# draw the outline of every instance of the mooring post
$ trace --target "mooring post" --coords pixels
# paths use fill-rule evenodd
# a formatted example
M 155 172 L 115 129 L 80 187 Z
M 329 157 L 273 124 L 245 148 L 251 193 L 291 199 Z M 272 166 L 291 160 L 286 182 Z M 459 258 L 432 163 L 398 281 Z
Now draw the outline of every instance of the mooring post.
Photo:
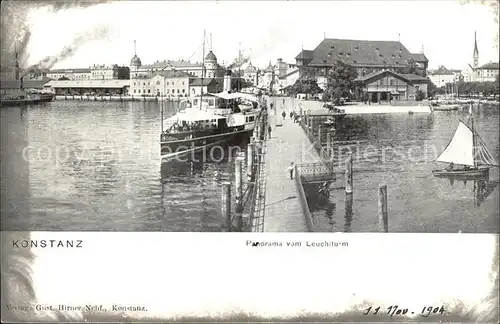
M 249 183 L 251 181 L 251 177 L 253 164 L 253 158 L 254 142 L 252 138 L 251 137 L 250 142 L 247 147 L 247 175 Z
M 322 132 L 322 125 L 319 125 L 318 128 L 318 134 L 317 136 L 318 142 L 320 146 L 321 148 L 322 146 L 322 142 L 321 138 Z
M 379 185 L 378 202 L 378 208 L 379 228 L 380 232 L 384 232 L 387 233 L 388 231 L 388 225 L 387 204 L 387 186 L 385 185 Z
M 353 197 L 353 193 L 347 193 L 346 191 L 345 196 L 345 209 L 344 207 L 345 213 L 344 217 L 345 219 L 345 223 L 344 230 L 345 232 L 349 232 L 351 228 L 352 217 Z
M 222 184 L 222 199 L 221 207 L 222 215 L 224 218 L 226 222 L 226 227 L 228 232 L 232 231 L 231 209 L 231 184 L 227 182 L 226 182 Z
M 242 158 L 238 157 L 235 161 L 236 165 L 235 166 L 235 174 L 236 180 L 235 178 L 236 192 L 236 210 L 235 212 L 236 228 L 237 231 L 241 231 L 243 226 L 242 215 L 243 210 L 243 206 L 242 175 Z
M 349 152 L 345 163 L 345 192 L 348 193 L 352 193 L 353 191 L 353 184 L 352 165 L 352 154 L 353 153 Z
M 241 205 L 242 201 L 242 162 L 241 158 L 236 158 L 235 163 L 235 178 L 236 194 L 235 192 L 236 198 L 236 202 L 238 208 Z

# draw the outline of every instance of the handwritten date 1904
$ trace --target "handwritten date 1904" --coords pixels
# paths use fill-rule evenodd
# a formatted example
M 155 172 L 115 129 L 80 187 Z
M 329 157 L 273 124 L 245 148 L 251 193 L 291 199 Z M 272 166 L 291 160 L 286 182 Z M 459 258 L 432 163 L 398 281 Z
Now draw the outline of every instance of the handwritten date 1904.
M 369 307 L 362 315 L 372 315 L 383 314 L 387 316 L 393 317 L 394 315 L 399 316 L 408 315 L 412 315 L 416 313 L 413 311 L 409 312 L 408 308 L 401 308 L 397 305 L 393 305 L 388 307 L 385 311 L 380 312 L 381 308 L 380 306 L 375 308 Z M 424 306 L 418 314 L 423 317 L 428 317 L 432 314 L 438 314 L 442 315 L 446 312 L 444 306 Z

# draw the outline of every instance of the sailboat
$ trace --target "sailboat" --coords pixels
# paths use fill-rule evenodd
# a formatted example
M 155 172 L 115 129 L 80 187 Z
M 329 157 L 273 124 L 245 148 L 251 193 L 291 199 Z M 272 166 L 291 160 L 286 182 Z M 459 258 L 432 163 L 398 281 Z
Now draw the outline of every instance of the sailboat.
M 437 158 L 435 162 L 451 163 L 446 169 L 432 171 L 433 175 L 437 177 L 465 177 L 469 178 L 485 177 L 489 177 L 489 170 L 491 166 L 498 166 L 498 164 L 483 140 L 475 130 L 472 116 L 470 114 L 471 128 L 461 120 L 454 135 L 446 148 Z M 455 168 L 455 165 L 462 165 L 462 168 Z

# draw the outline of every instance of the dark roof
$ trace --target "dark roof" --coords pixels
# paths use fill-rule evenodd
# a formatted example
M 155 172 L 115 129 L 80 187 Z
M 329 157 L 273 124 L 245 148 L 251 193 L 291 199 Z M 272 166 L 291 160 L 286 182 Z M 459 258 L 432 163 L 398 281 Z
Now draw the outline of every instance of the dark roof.
M 428 62 L 428 60 L 425 55 L 426 54 L 421 53 L 417 53 L 415 54 L 411 54 L 411 58 L 416 62 Z
M 485 64 L 478 68 L 479 69 L 499 69 L 499 63 L 494 63 L 490 62 L 490 63 Z
M 92 71 L 88 68 L 73 68 L 71 69 L 54 69 L 47 72 L 48 73 L 89 73 Z
M 208 61 L 217 61 L 217 59 L 214 53 L 210 50 L 208 54 L 206 55 L 205 60 Z
M 194 78 L 190 80 L 190 86 L 201 86 L 202 84 L 201 78 Z M 205 79 L 207 78 L 203 79 L 203 86 L 207 86 L 213 84 L 211 83 L 215 82 L 215 79 Z
M 428 82 L 429 80 L 428 78 L 424 77 L 414 74 L 397 74 L 409 80 L 414 83 Z
M 131 59 L 130 66 L 141 66 L 142 64 L 142 63 L 140 59 L 137 55 L 133 55 L 135 56 Z
M 412 58 L 412 54 L 398 41 L 380 41 L 358 40 L 334 39 L 324 39 L 316 48 L 313 52 L 314 59 L 307 65 L 316 66 L 321 66 L 330 65 L 339 60 L 347 64 L 358 65 L 379 65 L 383 66 L 390 65 L 396 66 L 398 65 L 405 66 L 408 60 Z
M 427 82 L 428 80 L 427 78 L 423 77 L 413 74 L 400 74 L 393 72 L 389 70 L 385 70 L 381 71 L 375 72 L 362 76 L 358 77 L 355 81 L 364 83 L 373 80 L 390 75 L 403 81 L 411 84 L 414 83 L 418 83 Z
M 313 59 L 313 55 L 314 51 L 310 50 L 303 50 L 295 57 L 296 61 L 298 59 Z

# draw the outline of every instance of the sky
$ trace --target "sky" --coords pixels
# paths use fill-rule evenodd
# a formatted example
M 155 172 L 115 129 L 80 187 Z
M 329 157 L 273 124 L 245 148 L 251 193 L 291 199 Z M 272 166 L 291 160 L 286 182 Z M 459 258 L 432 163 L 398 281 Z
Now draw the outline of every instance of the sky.
M 481 64 L 498 60 L 498 17 L 495 23 L 494 12 L 488 4 L 447 1 L 228 1 L 123 1 L 57 10 L 41 6 L 28 11 L 26 19 L 31 35 L 27 48 L 29 55 L 28 65 L 35 64 L 48 56 L 57 56 L 62 49 L 83 34 L 90 35 L 63 59 L 55 63 L 51 68 L 79 68 L 97 64 L 111 64 L 128 65 L 134 53 L 134 39 L 137 43 L 137 54 L 145 65 L 160 60 L 188 59 L 201 62 L 204 28 L 206 32 L 206 54 L 210 48 L 209 39 L 212 34 L 212 48 L 220 63 L 230 63 L 237 57 L 239 48 L 249 57 L 254 65 L 264 67 L 280 58 L 289 63 L 295 63 L 294 57 L 303 49 L 314 49 L 325 37 L 330 38 L 373 40 L 399 40 L 411 53 L 419 53 L 422 49 L 429 60 L 429 68 L 437 68 L 440 64 L 450 68 L 463 68 L 472 61 L 474 34 L 476 30 Z M 96 29 L 107 32 L 92 33 Z

